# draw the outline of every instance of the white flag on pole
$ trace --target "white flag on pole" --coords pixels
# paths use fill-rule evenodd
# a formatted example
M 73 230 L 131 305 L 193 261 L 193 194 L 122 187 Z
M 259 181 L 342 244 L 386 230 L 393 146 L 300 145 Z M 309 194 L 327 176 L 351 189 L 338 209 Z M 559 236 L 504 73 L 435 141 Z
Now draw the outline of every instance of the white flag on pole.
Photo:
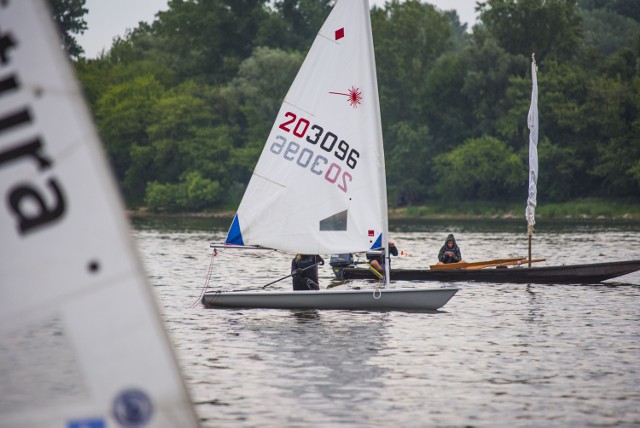
M 535 224 L 535 210 L 537 203 L 537 189 L 538 167 L 538 155 L 537 151 L 538 137 L 538 99 L 537 76 L 537 68 L 534 55 L 532 55 L 532 88 L 531 103 L 528 115 L 528 127 L 530 132 L 529 139 L 529 180 L 527 205 L 525 214 L 528 224 L 529 233 L 531 233 Z

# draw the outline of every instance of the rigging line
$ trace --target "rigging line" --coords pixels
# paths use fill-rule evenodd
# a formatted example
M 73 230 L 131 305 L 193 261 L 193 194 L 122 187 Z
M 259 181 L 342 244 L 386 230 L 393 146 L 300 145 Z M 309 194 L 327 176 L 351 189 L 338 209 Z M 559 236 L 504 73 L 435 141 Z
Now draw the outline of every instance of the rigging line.
M 214 247 L 212 256 L 206 278 L 205 283 L 201 292 L 200 297 L 189 307 L 191 308 L 195 307 L 202 299 L 209 285 L 211 279 L 213 275 L 213 267 L 214 257 L 218 255 L 217 248 L 222 248 L 220 247 Z M 258 288 L 250 288 L 239 290 L 215 290 L 214 293 L 220 293 L 223 291 L 233 292 L 246 291 L 260 290 L 264 287 Z M 275 249 L 263 248 L 258 249 L 268 250 L 272 252 L 285 253 Z M 221 247 L 223 248 L 227 248 L 229 247 Z
M 193 303 L 189 308 L 193 308 L 199 304 L 207 289 L 212 276 L 213 270 L 214 260 L 218 253 L 217 249 L 214 248 L 212 252 L 210 263 L 202 290 L 198 298 Z

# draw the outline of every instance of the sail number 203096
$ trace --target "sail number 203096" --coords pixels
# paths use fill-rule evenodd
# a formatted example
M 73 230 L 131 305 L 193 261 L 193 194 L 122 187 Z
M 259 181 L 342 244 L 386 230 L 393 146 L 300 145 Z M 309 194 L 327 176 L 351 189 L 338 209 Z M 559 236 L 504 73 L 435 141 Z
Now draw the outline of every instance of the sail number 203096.
M 321 126 L 309 123 L 310 121 L 291 112 L 287 112 L 283 115 L 287 118 L 279 125 L 279 129 L 291 134 L 295 137 L 302 139 L 306 136 L 305 141 L 312 146 L 303 146 L 293 139 L 289 140 L 281 135 L 277 135 L 270 148 L 271 152 L 277 155 L 282 155 L 287 161 L 293 161 L 302 168 L 307 168 L 313 173 L 319 176 L 323 176 L 325 180 L 332 184 L 336 184 L 341 191 L 347 192 L 347 183 L 352 181 L 352 175 L 344 166 L 352 170 L 356 167 L 359 156 L 359 152 L 349 146 L 347 142 L 338 138 L 336 134 L 330 131 L 325 131 Z M 340 163 L 332 162 L 321 154 L 316 153 L 317 147 L 327 153 L 331 153 Z

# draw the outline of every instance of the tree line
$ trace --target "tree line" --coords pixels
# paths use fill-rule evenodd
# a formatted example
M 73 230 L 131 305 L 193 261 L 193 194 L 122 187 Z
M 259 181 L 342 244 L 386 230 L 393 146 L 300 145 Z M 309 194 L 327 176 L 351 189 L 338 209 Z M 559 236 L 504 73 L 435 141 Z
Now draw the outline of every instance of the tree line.
M 527 192 L 528 168 L 528 132 L 526 120 L 531 94 L 530 54 L 535 53 L 538 66 L 540 132 L 538 198 L 541 203 L 595 197 L 640 200 L 640 2 L 633 0 L 489 0 L 476 2 L 479 19 L 472 29 L 461 23 L 455 11 L 442 11 L 423 0 L 391 1 L 371 11 L 385 147 L 389 203 L 394 206 L 420 205 L 436 200 L 525 201 Z M 169 0 L 167 10 L 158 13 L 152 24 L 141 23 L 93 60 L 76 53 L 73 57 L 112 166 L 129 206 L 164 211 L 189 211 L 236 208 L 282 101 L 319 28 L 334 4 L 328 0 Z

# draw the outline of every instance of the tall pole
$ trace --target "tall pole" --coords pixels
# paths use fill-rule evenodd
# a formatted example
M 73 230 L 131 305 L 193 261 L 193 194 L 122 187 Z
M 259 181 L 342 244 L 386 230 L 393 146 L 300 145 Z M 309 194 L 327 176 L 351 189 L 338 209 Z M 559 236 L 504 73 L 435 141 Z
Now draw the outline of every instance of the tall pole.
M 529 138 L 529 180 L 527 205 L 525 215 L 528 225 L 528 266 L 531 267 L 532 253 L 531 249 L 532 243 L 532 238 L 535 222 L 535 211 L 537 204 L 537 189 L 538 167 L 538 155 L 537 151 L 538 137 L 538 100 L 537 77 L 537 70 L 534 53 L 532 55 L 531 73 L 532 75 L 532 86 L 531 103 L 527 120 L 530 133 Z
M 528 230 L 528 267 L 531 267 L 532 259 L 532 243 L 533 227 L 529 227 Z
M 390 258 L 391 254 L 389 253 L 389 249 L 388 238 L 385 244 L 385 251 L 383 260 L 385 261 L 385 267 L 384 265 L 385 275 L 385 284 L 383 288 L 390 288 L 390 263 L 391 265 Z

